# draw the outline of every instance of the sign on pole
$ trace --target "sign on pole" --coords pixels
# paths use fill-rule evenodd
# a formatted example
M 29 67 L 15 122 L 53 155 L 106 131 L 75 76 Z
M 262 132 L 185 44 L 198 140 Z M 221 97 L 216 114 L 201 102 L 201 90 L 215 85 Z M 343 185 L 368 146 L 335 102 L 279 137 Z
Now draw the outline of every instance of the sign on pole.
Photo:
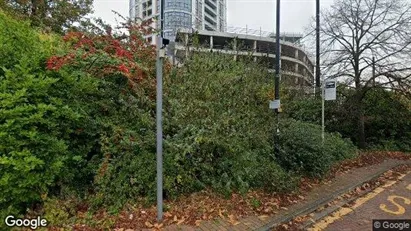
M 279 100 L 270 101 L 269 108 L 272 109 L 279 109 L 280 107 L 280 100 L 278 99 Z
M 325 83 L 325 100 L 329 101 L 330 100 L 336 100 L 336 81 L 334 80 L 327 80 Z

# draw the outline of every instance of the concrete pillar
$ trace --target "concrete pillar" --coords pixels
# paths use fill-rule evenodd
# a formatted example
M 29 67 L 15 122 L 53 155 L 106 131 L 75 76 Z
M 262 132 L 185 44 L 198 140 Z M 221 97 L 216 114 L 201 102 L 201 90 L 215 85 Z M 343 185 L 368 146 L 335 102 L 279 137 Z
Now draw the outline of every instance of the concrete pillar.
M 299 57 L 299 50 L 297 49 L 295 49 L 295 59 L 299 60 L 298 57 L 299 59 L 298 55 Z M 295 65 L 295 73 L 298 73 L 298 66 L 299 66 L 297 62 Z
M 235 53 L 234 57 L 234 61 L 238 60 L 237 59 L 237 52 L 238 54 L 237 47 L 237 38 L 234 38 L 233 43 L 233 49 Z
M 254 62 L 257 62 L 257 57 L 255 56 L 257 52 L 257 42 L 256 39 L 253 43 L 253 48 Z
M 213 47 L 213 36 L 210 36 L 210 49 L 213 49 L 214 45 Z
M 186 54 L 185 53 L 186 57 L 187 59 L 189 55 L 189 35 L 187 34 L 186 33 L 184 39 Z

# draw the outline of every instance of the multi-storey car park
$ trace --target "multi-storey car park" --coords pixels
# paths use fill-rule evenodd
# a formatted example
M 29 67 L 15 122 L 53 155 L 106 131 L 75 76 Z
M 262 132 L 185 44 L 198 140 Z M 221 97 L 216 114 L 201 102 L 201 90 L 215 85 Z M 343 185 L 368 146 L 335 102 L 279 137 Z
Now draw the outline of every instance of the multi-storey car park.
M 255 61 L 265 61 L 272 72 L 274 68 L 276 56 L 276 46 L 275 35 L 272 33 L 249 34 L 251 30 L 247 30 L 247 34 L 240 34 L 231 27 L 230 32 L 222 32 L 201 30 L 195 31 L 188 29 L 179 29 L 176 38 L 175 44 L 173 44 L 171 53 L 174 57 L 173 62 L 176 64 L 182 62 L 192 51 L 207 52 L 219 52 L 232 55 L 234 59 L 243 56 L 252 56 Z M 297 34 L 282 34 L 280 42 L 281 56 L 281 81 L 291 86 L 302 86 L 308 91 L 313 86 L 314 78 L 314 65 L 310 58 L 299 43 L 303 35 Z M 192 43 L 192 36 L 197 36 L 199 47 L 194 47 Z

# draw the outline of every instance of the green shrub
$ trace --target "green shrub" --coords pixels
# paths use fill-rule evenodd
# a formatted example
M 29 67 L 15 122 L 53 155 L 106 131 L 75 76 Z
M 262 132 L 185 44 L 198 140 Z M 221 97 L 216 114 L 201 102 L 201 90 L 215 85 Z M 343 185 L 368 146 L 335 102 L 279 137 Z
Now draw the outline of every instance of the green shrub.
M 0 43 L 2 47 L 0 51 L 0 57 L 11 56 L 0 64 L 0 195 L 9 195 L 0 199 L 1 214 L 19 214 L 36 203 L 41 202 L 43 197 L 48 194 L 58 193 L 63 186 L 70 186 L 77 189 L 82 187 L 75 179 L 87 179 L 86 175 L 82 174 L 90 149 L 90 140 L 85 140 L 78 133 L 85 127 L 83 110 L 79 108 L 96 85 L 90 77 L 80 76 L 75 71 L 55 73 L 45 70 L 46 60 L 54 48 L 55 39 L 51 36 L 43 36 L 28 27 L 26 23 L 16 22 L 0 12 Z
M 72 157 L 69 150 L 68 135 L 72 132 L 73 126 L 80 118 L 79 114 L 68 106 L 61 97 L 59 90 L 71 91 L 67 87 L 56 89 L 59 82 L 64 81 L 62 76 L 52 75 L 44 69 L 45 61 L 51 50 L 53 41 L 49 40 L 30 28 L 27 22 L 17 22 L 0 11 L 0 72 L 0 194 L 3 195 L 0 200 L 1 214 L 18 214 L 34 203 L 41 201 L 41 196 L 47 194 L 51 188 L 59 187 L 64 180 L 70 181 L 70 175 L 66 164 Z
M 300 172 L 306 175 L 314 177 L 322 177 L 330 168 L 335 163 L 342 160 L 354 157 L 356 153 L 356 147 L 348 140 L 343 140 L 340 134 L 335 134 L 325 133 L 324 145 L 322 144 L 321 131 L 321 127 L 317 125 L 296 121 L 291 119 L 281 120 L 282 127 L 280 131 L 280 153 L 277 158 L 281 166 L 282 166 L 289 170 Z
M 88 147 L 81 149 L 86 155 L 82 159 L 83 167 L 75 181 L 68 185 L 72 187 L 76 183 L 87 187 L 82 190 L 91 189 L 92 193 L 90 198 L 93 205 L 107 207 L 113 212 L 117 211 L 130 199 L 134 199 L 138 197 L 154 196 L 156 187 L 155 178 L 156 174 L 155 159 L 155 134 L 153 112 L 153 107 L 148 100 L 139 97 L 130 89 L 123 75 L 112 75 L 96 81 L 98 91 L 94 94 L 83 94 L 85 104 L 78 105 L 77 109 L 83 112 L 82 123 L 82 132 L 74 136 L 73 150 L 77 150 L 76 147 Z M 78 100 L 70 100 L 71 105 Z
M 398 93 L 391 92 L 380 88 L 374 88 L 367 91 L 362 102 L 365 112 L 365 130 L 366 140 L 368 148 L 398 151 L 411 151 L 411 125 L 411 112 L 409 99 L 403 97 Z M 325 127 L 327 132 L 339 132 L 344 138 L 349 138 L 356 144 L 358 144 L 358 122 L 355 113 L 358 103 L 354 95 L 354 91 L 342 85 L 337 88 L 338 95 L 336 101 L 325 101 Z M 321 99 L 313 98 L 293 99 L 284 102 L 284 111 L 287 117 L 306 122 L 320 125 L 321 121 Z
M 165 158 L 173 162 L 167 164 L 166 172 L 174 175 L 168 177 L 166 190 L 168 194 L 173 195 L 209 187 L 225 193 L 237 190 L 244 192 L 255 185 L 257 178 L 262 177 L 258 170 L 261 166 L 260 157 L 268 158 L 272 152 L 272 141 L 271 128 L 274 118 L 268 107 L 268 96 L 272 90 L 273 80 L 267 71 L 255 63 L 246 61 L 238 62 L 234 61 L 232 56 L 225 56 L 221 54 L 196 54 L 186 61 L 185 66 L 167 79 L 165 86 L 166 101 L 165 127 L 166 143 L 165 150 Z
M 155 106 L 153 98 L 144 87 L 131 89 L 125 76 L 111 72 L 97 79 L 67 65 L 57 72 L 45 71 L 45 62 L 48 56 L 65 48 L 59 42 L 28 29 L 26 24 L 20 24 L 12 21 L 5 23 L 0 21 L 0 29 L 10 25 L 10 32 L 0 34 L 0 38 L 5 40 L 4 50 L 0 49 L 0 57 L 13 56 L 4 63 L 0 76 L 0 195 L 13 195 L 0 199 L 1 215 L 8 213 L 20 213 L 34 204 L 52 196 L 70 197 L 64 193 L 90 199 L 92 205 L 108 208 L 110 212 L 116 212 L 126 203 L 139 197 L 145 197 L 153 201 L 156 195 L 155 136 Z M 259 65 L 247 59 L 236 62 L 232 57 L 219 54 L 196 54 L 184 66 L 165 78 L 164 115 L 164 192 L 166 199 L 210 187 L 227 195 L 233 191 L 247 192 L 251 188 L 264 188 L 269 191 L 286 191 L 296 188 L 300 172 L 310 175 L 323 174 L 332 163 L 350 156 L 354 149 L 335 135 L 327 135 L 326 143 L 332 144 L 323 149 L 318 146 L 320 127 L 289 120 L 283 130 L 281 144 L 283 157 L 273 157 L 273 137 L 274 113 L 267 106 L 273 95 L 273 79 L 271 74 Z M 69 208 L 55 211 L 49 199 L 44 206 L 55 219 L 67 220 L 71 216 Z M 15 41 L 30 41 L 14 51 Z M 319 164 L 314 162 L 327 153 Z M 0 19 L 9 20 L 2 14 Z M 6 36 L 15 36 L 15 40 Z
M 52 94 L 54 85 L 59 79 L 48 77 L 43 73 L 34 71 L 23 62 L 10 69 L 3 69 L 5 74 L 0 77 L 0 103 L 2 110 L 0 110 L 0 189 L 1 195 L 9 195 L 1 198 L 0 204 L 2 208 L 18 208 L 22 209 L 21 205 L 29 204 L 40 200 L 40 195 L 48 193 L 48 188 L 56 185 L 62 179 L 70 180 L 65 164 L 71 156 L 68 149 L 68 143 L 65 139 L 66 135 L 72 131 L 65 124 L 79 120 L 79 115 L 62 102 L 60 98 Z

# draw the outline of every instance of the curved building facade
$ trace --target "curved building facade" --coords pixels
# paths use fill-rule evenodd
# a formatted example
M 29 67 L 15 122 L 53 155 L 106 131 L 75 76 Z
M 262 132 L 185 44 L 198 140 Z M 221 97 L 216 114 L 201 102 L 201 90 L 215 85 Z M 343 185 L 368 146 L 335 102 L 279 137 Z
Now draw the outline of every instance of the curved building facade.
M 196 31 L 185 29 L 178 30 L 176 41 L 173 45 L 173 53 L 176 63 L 183 62 L 186 57 L 193 51 L 202 52 L 220 52 L 226 54 L 233 55 L 233 59 L 240 59 L 242 56 L 253 57 L 254 61 L 264 61 L 273 72 L 276 58 L 276 45 L 275 36 L 271 35 L 266 37 L 246 34 L 241 34 L 200 30 Z M 281 58 L 280 62 L 281 68 L 281 81 L 293 86 L 303 86 L 310 90 L 314 82 L 314 66 L 313 62 L 298 42 L 302 36 L 295 34 L 282 34 L 280 43 L 281 53 Z M 194 48 L 192 43 L 194 34 L 196 34 L 199 47 Z
M 203 30 L 214 31 L 224 31 L 227 25 L 226 0 L 164 0 L 165 5 L 164 8 L 164 37 L 173 41 L 175 40 L 177 31 L 179 28 Z M 154 18 L 158 16 L 160 11 L 160 0 L 130 0 L 129 4 L 129 8 L 130 19 L 146 20 Z M 158 28 L 158 24 L 153 22 L 153 27 Z

